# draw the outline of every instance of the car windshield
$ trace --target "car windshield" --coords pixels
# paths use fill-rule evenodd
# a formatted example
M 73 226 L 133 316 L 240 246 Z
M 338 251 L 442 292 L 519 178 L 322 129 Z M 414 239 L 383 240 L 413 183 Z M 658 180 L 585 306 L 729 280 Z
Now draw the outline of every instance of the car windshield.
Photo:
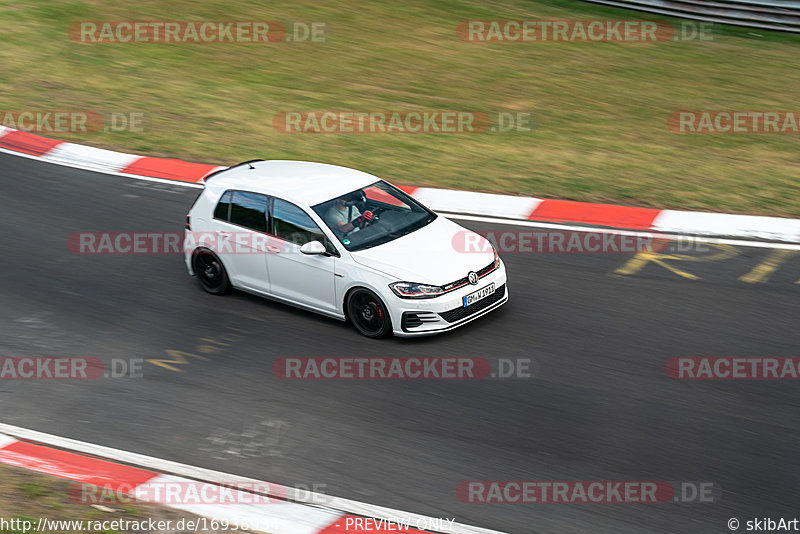
M 436 218 L 436 214 L 428 210 L 402 191 L 383 181 L 379 181 L 369 186 L 313 206 L 313 209 L 325 222 L 342 244 L 349 251 L 355 251 L 373 247 L 399 238 L 427 225 Z

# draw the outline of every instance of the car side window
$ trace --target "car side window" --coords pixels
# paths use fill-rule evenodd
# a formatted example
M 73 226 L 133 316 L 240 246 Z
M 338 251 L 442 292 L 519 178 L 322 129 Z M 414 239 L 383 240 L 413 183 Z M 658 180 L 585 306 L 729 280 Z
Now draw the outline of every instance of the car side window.
M 310 216 L 297 206 L 285 201 L 275 198 L 273 204 L 272 213 L 273 227 L 273 231 L 275 235 L 285 240 L 301 245 L 311 241 L 319 241 L 324 244 L 329 251 L 331 247 L 323 233 Z
M 226 221 L 230 221 L 230 207 L 231 203 L 232 191 L 226 191 L 222 196 L 219 201 L 214 211 L 214 218 Z
M 267 206 L 267 195 L 241 191 L 233 191 L 232 196 L 230 210 L 230 222 L 234 224 L 260 232 L 266 232 L 267 228 L 267 220 L 266 216 Z

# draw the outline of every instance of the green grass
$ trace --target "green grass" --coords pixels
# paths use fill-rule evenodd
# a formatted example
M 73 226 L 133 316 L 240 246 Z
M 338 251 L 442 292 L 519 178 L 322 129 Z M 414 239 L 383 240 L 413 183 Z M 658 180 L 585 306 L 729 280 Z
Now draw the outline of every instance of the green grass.
M 0 109 L 74 109 L 142 111 L 148 115 L 147 130 L 141 133 L 63 134 L 60 138 L 107 148 L 214 163 L 232 163 L 256 157 L 316 160 L 359 168 L 395 182 L 632 205 L 800 217 L 800 135 L 681 135 L 668 131 L 666 115 L 680 109 L 789 110 L 800 109 L 800 36 L 724 26 L 712 41 L 627 44 L 611 43 L 465 43 L 456 38 L 455 27 L 463 19 L 589 19 L 664 18 L 569 0 L 413 0 L 409 2 L 320 3 L 307 0 L 262 3 L 245 0 L 102 2 L 92 0 L 0 1 Z M 532 133 L 427 135 L 283 134 L 272 128 L 273 115 L 286 110 L 426 110 L 534 111 L 537 125 Z M 325 21 L 333 33 L 327 43 L 177 45 L 155 44 L 82 45 L 67 39 L 69 23 L 82 20 L 248 20 Z
M 19 485 L 18 488 L 27 497 L 31 499 L 41 498 L 45 496 L 52 495 L 52 490 L 45 485 L 39 482 L 27 482 Z
M 197 516 L 190 514 L 145 503 L 112 502 L 104 501 L 102 509 L 80 502 L 76 497 L 75 487 L 77 483 L 19 468 L 0 465 L 0 518 L 5 520 L 4 526 L 21 527 L 0 529 L 0 534 L 30 534 L 35 531 L 40 518 L 45 518 L 51 521 L 104 521 L 125 520 L 131 522 L 142 522 L 151 518 L 155 521 L 170 521 L 171 528 L 160 534 L 179 534 L 176 529 L 181 519 L 196 520 Z M 88 534 L 84 523 L 84 530 L 52 532 L 43 532 L 40 534 Z M 132 531 L 106 530 L 96 534 L 140 534 Z M 215 530 L 208 534 L 237 534 L 241 531 L 227 530 Z M 28 521 L 33 527 L 31 531 L 23 532 L 21 522 Z
M 131 504 L 126 507 L 116 505 L 117 512 L 113 514 L 106 513 L 81 503 L 74 502 L 70 497 L 70 487 L 75 484 L 65 480 L 36 473 L 22 469 L 0 465 L 0 518 L 8 520 L 17 519 L 37 524 L 40 516 L 55 520 L 101 520 L 119 518 L 135 518 L 132 512 L 139 510 Z M 161 514 L 161 510 L 151 505 L 143 505 L 145 511 Z M 2 530 L 4 534 L 28 534 L 19 529 Z

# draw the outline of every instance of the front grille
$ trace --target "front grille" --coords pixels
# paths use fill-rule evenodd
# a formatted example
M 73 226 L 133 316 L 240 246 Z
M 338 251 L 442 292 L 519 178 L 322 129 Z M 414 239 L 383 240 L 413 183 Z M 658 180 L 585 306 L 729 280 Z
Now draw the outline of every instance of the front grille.
M 463 278 L 455 281 L 444 285 L 443 288 L 446 292 L 456 289 L 465 285 L 469 284 L 468 277 Z M 486 275 L 490 273 L 494 270 L 495 266 L 495 261 L 493 260 L 490 264 L 476 272 L 479 278 L 481 278 Z
M 466 307 L 462 306 L 451 310 L 438 313 L 442 318 L 449 323 L 453 323 L 468 317 L 491 306 L 502 299 L 505 295 L 505 284 L 503 284 L 490 296 Z
M 480 278 L 493 271 L 495 267 L 495 261 L 493 261 L 490 264 L 478 271 L 477 272 L 478 277 Z

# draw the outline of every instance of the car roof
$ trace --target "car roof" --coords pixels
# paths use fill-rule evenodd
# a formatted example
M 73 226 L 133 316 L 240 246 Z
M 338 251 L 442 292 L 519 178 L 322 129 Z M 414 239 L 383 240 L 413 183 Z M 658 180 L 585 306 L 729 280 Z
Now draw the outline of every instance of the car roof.
M 280 160 L 247 162 L 219 172 L 209 176 L 205 187 L 212 189 L 228 189 L 243 190 L 275 196 L 295 203 L 312 206 L 377 182 L 379 178 L 364 172 L 336 165 L 304 161 Z

